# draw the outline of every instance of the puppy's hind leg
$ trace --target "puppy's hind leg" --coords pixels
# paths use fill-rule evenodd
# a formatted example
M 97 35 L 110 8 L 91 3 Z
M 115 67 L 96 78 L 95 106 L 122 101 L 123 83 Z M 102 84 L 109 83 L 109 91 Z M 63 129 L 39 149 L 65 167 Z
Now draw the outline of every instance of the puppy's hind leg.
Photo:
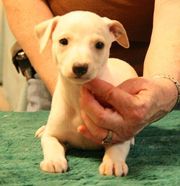
M 41 169 L 44 171 L 52 173 L 59 173 L 66 172 L 68 168 L 67 159 L 66 161 L 65 154 L 65 147 L 61 144 L 60 143 L 57 138 L 56 138 L 52 136 L 47 135 L 43 135 L 41 139 L 41 143 L 44 155 L 44 159 L 40 164 Z
M 125 161 L 129 151 L 130 147 L 130 141 L 127 141 L 121 144 L 117 144 L 105 147 L 105 152 L 102 163 L 101 164 L 99 168 L 99 171 L 101 175 L 105 175 L 112 176 L 110 175 L 121 176 L 126 176 L 128 172 L 128 167 Z

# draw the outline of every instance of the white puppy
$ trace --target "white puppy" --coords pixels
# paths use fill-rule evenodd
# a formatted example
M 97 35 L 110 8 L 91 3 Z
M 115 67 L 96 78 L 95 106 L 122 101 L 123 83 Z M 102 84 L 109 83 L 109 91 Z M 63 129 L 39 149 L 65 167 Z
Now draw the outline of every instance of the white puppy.
M 125 48 L 129 48 L 129 44 L 125 29 L 123 28 L 122 24 L 117 21 L 106 18 L 103 18 L 93 13 L 84 11 L 74 11 L 62 16 L 58 16 L 52 19 L 39 24 L 36 28 L 36 34 L 40 42 L 40 50 L 42 51 L 46 46 L 49 40 L 52 40 L 52 53 L 58 69 L 59 73 L 58 81 L 56 87 L 53 97 L 52 106 L 48 120 L 47 125 L 41 128 L 36 132 L 36 136 L 41 136 L 41 140 L 44 158 L 40 165 L 41 169 L 48 172 L 63 172 L 67 171 L 68 165 L 65 156 L 65 144 L 69 144 L 74 147 L 86 149 L 96 149 L 105 146 L 105 155 L 99 169 L 101 175 L 113 175 L 120 176 L 128 174 L 128 167 L 125 162 L 130 146 L 130 141 L 127 141 L 121 144 L 105 145 L 98 145 L 84 138 L 77 130 L 77 129 L 83 122 L 80 115 L 79 96 L 82 84 L 97 77 L 111 83 L 116 86 L 125 80 L 137 76 L 133 68 L 121 60 L 117 59 L 108 59 L 111 45 L 113 41 L 116 41 Z

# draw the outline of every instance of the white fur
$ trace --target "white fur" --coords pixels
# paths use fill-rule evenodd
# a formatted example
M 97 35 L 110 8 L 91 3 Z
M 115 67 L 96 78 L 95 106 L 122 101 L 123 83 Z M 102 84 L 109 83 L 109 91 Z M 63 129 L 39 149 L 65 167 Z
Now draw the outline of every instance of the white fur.
M 45 48 L 49 40 L 52 40 L 52 51 L 53 57 L 57 65 L 59 72 L 58 82 L 53 97 L 52 106 L 48 120 L 47 125 L 42 127 L 36 132 L 36 136 L 41 136 L 41 141 L 44 155 L 44 159 L 41 163 L 41 169 L 48 172 L 63 172 L 67 171 L 68 165 L 65 156 L 65 144 L 67 143 L 77 148 L 90 149 L 102 148 L 102 145 L 98 145 L 90 141 L 77 132 L 77 129 L 83 122 L 80 115 L 79 96 L 82 84 L 96 77 L 100 78 L 114 85 L 118 85 L 125 80 L 136 76 L 134 69 L 121 60 L 112 58 L 108 60 L 111 43 L 116 40 L 121 46 L 128 48 L 129 44 L 126 33 L 122 25 L 117 21 L 100 17 L 94 13 L 82 11 L 75 11 L 65 15 L 56 17 L 40 24 L 36 27 L 36 34 L 39 38 L 41 51 Z M 128 174 L 128 168 L 125 162 L 130 146 L 130 141 L 127 141 L 122 144 L 118 144 L 105 146 L 105 153 L 102 164 L 100 166 L 99 170 L 102 175 L 113 175 L 120 176 Z M 72 69 L 74 65 L 81 65 L 84 64 L 88 64 L 88 69 L 85 74 L 78 78 Z M 103 49 L 99 49 L 95 48 L 95 44 L 99 41 L 103 42 L 105 45 Z M 68 38 L 68 45 L 60 45 L 59 40 L 63 38 Z

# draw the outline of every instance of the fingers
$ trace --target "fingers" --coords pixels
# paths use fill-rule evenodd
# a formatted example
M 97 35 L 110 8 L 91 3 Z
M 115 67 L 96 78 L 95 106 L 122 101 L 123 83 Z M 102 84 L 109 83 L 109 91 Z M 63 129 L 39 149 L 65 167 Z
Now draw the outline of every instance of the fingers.
M 102 80 L 98 79 L 95 79 L 90 82 L 86 84 L 85 83 L 85 88 L 87 88 L 91 93 L 92 94 L 96 96 L 101 98 L 103 101 L 108 103 L 114 107 L 117 110 L 121 112 L 121 109 L 128 109 L 123 106 L 126 105 L 130 107 L 133 106 L 134 97 L 130 94 L 126 92 L 120 88 L 119 87 L 115 87 L 112 85 Z
M 82 132 L 80 133 L 89 139 L 96 142 L 101 143 L 103 139 L 107 136 L 109 130 L 113 132 L 112 143 L 123 142 L 133 137 L 136 133 L 138 128 L 141 127 L 138 123 L 142 123 L 142 117 L 145 109 L 144 108 L 143 100 L 140 100 L 144 97 L 141 95 L 141 99 L 139 99 L 139 94 L 143 94 L 140 91 L 148 88 L 143 85 L 143 86 L 139 88 L 136 87 L 136 81 L 132 79 L 125 82 L 117 87 L 115 87 L 108 83 L 98 79 L 95 79 L 85 85 L 81 90 L 80 104 L 82 109 L 86 114 L 82 114 L 83 119 L 86 124 L 78 131 Z M 100 103 L 98 99 L 100 97 L 102 101 L 108 102 L 112 107 L 105 107 Z M 138 82 L 144 84 L 143 79 Z
M 103 138 L 104 140 L 107 136 L 109 131 L 108 129 L 101 128 L 103 127 L 99 127 L 87 116 L 89 115 L 86 115 L 82 110 L 81 114 L 82 118 L 85 123 L 85 125 L 80 125 L 82 126 L 78 127 L 78 132 L 79 132 L 84 136 L 92 141 L 96 142 L 94 143 L 102 144 Z M 116 134 L 116 130 L 109 130 L 112 131 L 113 135 L 112 136 L 112 143 L 116 143 L 121 141 L 125 141 L 124 140 L 120 140 L 122 139 Z M 113 127 L 113 124 L 112 125 Z
M 94 130 L 93 128 L 89 128 L 86 126 L 90 126 L 86 124 L 88 123 L 85 124 L 87 125 L 82 125 L 78 127 L 77 131 L 83 135 L 83 136 L 91 141 L 92 141 L 98 144 L 102 144 L 103 140 L 107 137 L 109 131 L 107 129 L 105 133 L 104 128 L 102 132 L 102 128 L 100 128 L 98 129 L 99 133 L 95 132 L 93 132 Z M 116 134 L 113 130 L 112 132 L 112 142 L 111 140 L 110 144 L 120 143 L 128 140 L 132 138 L 134 136 L 129 135 L 128 137 L 126 133 L 126 137 L 122 136 L 124 135 L 120 135 Z M 91 133 L 90 131 L 91 129 Z M 105 134 L 106 132 L 106 136 Z
M 86 138 L 98 144 L 100 144 L 100 141 L 99 141 L 95 138 L 94 137 L 89 131 L 86 126 L 87 125 L 80 125 L 77 129 L 78 132 L 80 133 Z
M 101 144 L 102 139 L 104 139 L 105 138 L 107 134 L 107 130 L 106 130 L 102 128 L 97 127 L 87 115 L 83 112 L 81 114 L 82 118 L 85 123 L 85 125 L 80 125 L 82 126 L 78 127 L 78 132 L 80 132 L 84 136 L 92 141 L 93 141 L 98 144 Z
M 80 102 L 81 108 L 87 112 L 85 113 L 87 113 L 92 117 L 90 117 L 93 122 L 96 123 L 98 122 L 97 115 L 99 116 L 103 114 L 105 110 L 93 96 L 86 88 L 82 88 L 81 91 L 81 97 Z
M 119 123 L 122 123 L 123 119 L 115 110 L 109 108 L 105 108 L 100 105 L 99 103 L 93 96 L 86 88 L 83 88 L 81 92 L 81 99 L 80 101 L 81 107 L 86 113 L 86 114 L 96 126 L 111 130 L 112 130 L 116 129 L 119 125 Z

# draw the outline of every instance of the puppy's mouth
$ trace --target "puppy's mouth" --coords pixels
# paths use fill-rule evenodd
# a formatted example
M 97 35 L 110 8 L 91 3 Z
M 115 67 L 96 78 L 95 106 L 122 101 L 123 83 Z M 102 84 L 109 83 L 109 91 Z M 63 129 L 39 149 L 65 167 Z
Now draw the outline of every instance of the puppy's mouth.
M 81 76 L 78 76 L 74 74 L 69 74 L 68 78 L 67 76 L 66 78 L 75 84 L 83 84 L 88 82 L 89 81 L 90 81 L 96 77 L 98 75 L 95 73 L 88 74 L 88 73 Z
M 93 80 L 91 79 L 95 79 L 94 78 L 86 76 L 81 76 L 83 77 L 74 76 L 76 77 L 69 77 L 68 79 L 77 84 L 81 84 L 88 83 L 86 82 Z

